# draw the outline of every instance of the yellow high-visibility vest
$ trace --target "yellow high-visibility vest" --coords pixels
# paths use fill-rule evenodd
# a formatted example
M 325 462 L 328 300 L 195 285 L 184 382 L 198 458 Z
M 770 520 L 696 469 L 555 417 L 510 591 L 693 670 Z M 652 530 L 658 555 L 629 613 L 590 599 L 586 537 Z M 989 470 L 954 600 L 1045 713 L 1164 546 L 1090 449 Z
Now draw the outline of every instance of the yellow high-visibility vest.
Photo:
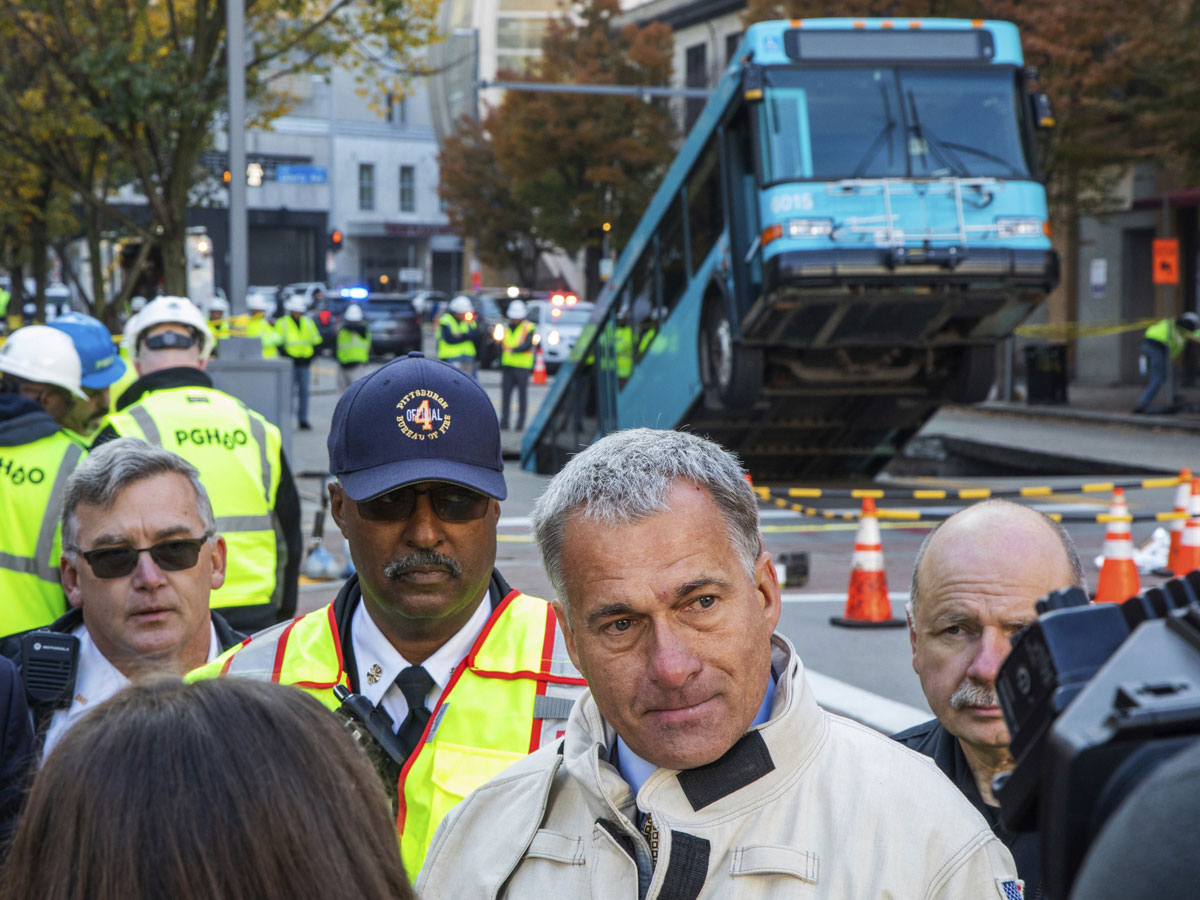
M 132 435 L 179 454 L 197 468 L 212 504 L 218 531 L 225 538 L 228 549 L 225 584 L 211 594 L 210 604 L 212 608 L 259 606 L 279 607 L 282 601 L 286 545 L 281 525 L 274 515 L 281 465 L 281 440 L 278 428 L 231 396 L 215 389 L 202 387 L 181 387 L 148 392 L 137 402 L 106 420 L 120 436 Z
M 283 349 L 290 358 L 311 358 L 315 351 L 315 347 L 321 343 L 320 334 L 314 322 L 306 316 L 301 315 L 298 323 L 289 315 L 285 315 L 275 324 Z
M 260 315 L 252 315 L 246 323 L 245 328 L 245 337 L 258 337 L 261 341 L 263 358 L 278 358 L 278 346 L 281 340 L 278 332 L 271 325 L 266 318 Z
M 527 320 L 523 320 L 514 328 L 505 327 L 502 345 L 502 355 L 501 362 L 503 366 L 527 369 L 532 369 L 534 365 L 534 350 L 530 349 L 519 353 L 515 349 L 525 342 L 528 336 L 535 328 L 534 324 Z
M 542 718 L 565 718 L 562 698 L 547 696 L 548 684 L 580 686 L 586 684 L 568 658 L 550 604 L 514 590 L 498 605 L 466 657 L 456 667 L 431 716 L 421 743 L 403 766 L 397 785 L 398 807 L 397 826 L 405 869 L 415 880 L 442 817 L 468 794 L 540 745 Z M 261 632 L 186 677 L 187 681 L 220 676 L 248 677 L 301 687 L 333 711 L 341 705 L 332 688 L 340 684 L 353 691 L 343 665 L 342 641 L 332 603 L 301 618 Z
M 85 454 L 85 450 L 60 431 L 21 446 L 0 446 L 0 637 L 50 624 L 66 612 L 67 604 L 60 576 L 61 537 L 60 513 L 67 480 Z
M 451 343 L 441 339 L 441 328 L 439 327 L 438 358 L 442 360 L 456 359 L 462 357 L 475 357 L 477 348 L 472 340 L 467 340 L 456 343 Z M 468 335 L 476 329 L 474 323 L 464 320 L 460 321 L 453 314 L 444 313 L 439 320 L 439 326 L 446 326 L 456 335 Z
M 342 364 L 361 364 L 369 361 L 371 342 L 369 331 L 362 335 L 348 328 L 341 328 L 337 334 L 336 357 L 337 361 Z

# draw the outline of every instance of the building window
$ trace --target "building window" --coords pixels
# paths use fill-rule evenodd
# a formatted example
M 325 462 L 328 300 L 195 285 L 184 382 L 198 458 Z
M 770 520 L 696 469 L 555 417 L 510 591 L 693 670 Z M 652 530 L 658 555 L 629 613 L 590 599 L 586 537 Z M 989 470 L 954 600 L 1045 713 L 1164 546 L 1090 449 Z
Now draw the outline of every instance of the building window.
M 374 165 L 369 163 L 359 164 L 359 209 L 364 210 L 373 210 L 375 206 L 374 177 Z
M 415 170 L 413 166 L 403 165 L 399 167 L 399 207 L 402 212 L 414 212 L 416 207 L 415 198 Z
M 406 97 L 389 92 L 386 96 L 386 121 L 389 123 L 402 125 L 406 123 L 407 119 L 406 112 Z
M 742 32 L 737 32 L 726 35 L 725 40 L 725 61 L 726 65 L 733 61 L 742 38 Z
M 706 53 L 706 44 L 696 44 L 685 49 L 685 86 L 689 88 L 708 88 L 708 77 Z M 704 98 L 688 98 L 685 105 L 685 131 L 689 131 L 703 109 L 706 102 Z

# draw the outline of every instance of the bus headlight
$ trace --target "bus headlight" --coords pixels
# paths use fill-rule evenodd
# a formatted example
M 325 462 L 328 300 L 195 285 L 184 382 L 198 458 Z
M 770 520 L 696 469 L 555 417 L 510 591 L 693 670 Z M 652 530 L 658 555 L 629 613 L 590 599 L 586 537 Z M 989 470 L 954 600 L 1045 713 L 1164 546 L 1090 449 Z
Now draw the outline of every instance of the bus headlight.
M 1044 232 L 1043 223 L 1040 219 L 1019 217 L 997 217 L 996 222 L 996 229 L 998 237 L 1007 238 L 1024 238 L 1041 236 Z
M 552 346 L 559 344 L 561 339 L 560 334 L 557 330 L 551 330 L 547 336 L 547 343 Z
M 828 218 L 806 218 L 802 219 L 792 219 L 787 222 L 787 236 L 793 238 L 816 238 L 829 237 L 833 230 L 833 220 Z

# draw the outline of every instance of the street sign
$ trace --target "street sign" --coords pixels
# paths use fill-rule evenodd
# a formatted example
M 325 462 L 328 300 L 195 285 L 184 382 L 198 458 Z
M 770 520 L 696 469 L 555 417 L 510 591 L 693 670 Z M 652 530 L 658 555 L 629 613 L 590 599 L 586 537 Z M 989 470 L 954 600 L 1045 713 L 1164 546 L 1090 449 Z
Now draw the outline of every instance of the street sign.
M 1179 281 L 1179 244 L 1177 239 L 1154 239 L 1153 244 L 1153 283 L 1159 285 L 1177 285 Z
M 327 180 L 327 170 L 325 166 L 293 164 L 275 164 L 275 182 L 286 184 L 325 184 Z

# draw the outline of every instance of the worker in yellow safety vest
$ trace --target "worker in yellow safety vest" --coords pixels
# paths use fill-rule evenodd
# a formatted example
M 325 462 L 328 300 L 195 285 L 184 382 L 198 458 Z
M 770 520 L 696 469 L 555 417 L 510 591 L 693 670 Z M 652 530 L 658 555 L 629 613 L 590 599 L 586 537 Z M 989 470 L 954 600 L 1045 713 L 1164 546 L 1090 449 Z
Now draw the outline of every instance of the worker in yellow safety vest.
M 438 358 L 469 374 L 475 374 L 477 328 L 471 299 L 463 294 L 450 299 L 447 310 L 438 319 Z
M 1151 405 L 1156 395 L 1167 378 L 1174 360 L 1179 357 L 1189 340 L 1197 340 L 1196 333 L 1200 328 L 1200 316 L 1189 310 L 1175 319 L 1165 318 L 1154 323 L 1146 329 L 1141 347 L 1140 366 L 1142 374 L 1147 376 L 1148 384 L 1138 400 L 1133 413 L 1146 413 L 1152 411 Z M 1162 412 L 1175 412 L 1173 408 L 1168 407 Z M 1175 398 L 1169 397 L 1170 402 L 1174 404 Z
M 534 363 L 536 326 L 526 318 L 528 312 L 525 302 L 513 299 L 507 310 L 508 321 L 503 333 L 501 358 L 502 372 L 502 395 L 500 425 L 502 430 L 509 428 L 509 413 L 512 394 L 516 392 L 518 400 L 518 408 L 516 430 L 521 431 L 525 428 L 528 386 Z
M 158 297 L 130 322 L 123 339 L 141 377 L 122 394 L 118 411 L 109 417 L 96 439 L 96 445 L 119 436 L 135 436 L 175 452 L 195 466 L 211 500 L 219 529 L 229 549 L 225 583 L 211 595 L 211 604 L 238 630 L 250 632 L 292 617 L 296 608 L 301 547 L 299 497 L 281 443 L 279 429 L 233 396 L 216 389 L 206 371 L 214 339 L 200 311 L 185 297 Z
M 278 358 L 279 334 L 266 316 L 268 310 L 265 297 L 258 293 L 253 293 L 247 299 L 247 305 L 249 316 L 245 328 L 245 337 L 260 338 L 262 349 L 262 358 Z
M 208 303 L 208 327 L 218 344 L 214 344 L 214 356 L 219 348 L 219 340 L 231 336 L 231 324 L 228 317 L 229 311 L 229 304 L 223 297 L 215 296 Z
M 365 364 L 369 361 L 371 345 L 371 337 L 369 328 L 364 319 L 362 308 L 357 304 L 350 304 L 345 311 L 342 324 L 337 333 L 335 356 L 339 366 L 338 378 L 339 390 L 345 391 L 354 380 L 361 376 Z
M 557 738 L 584 683 L 570 661 L 550 605 L 510 587 L 494 566 L 501 501 L 506 497 L 499 429 L 492 402 L 479 384 L 452 366 L 411 353 L 354 382 L 338 401 L 329 437 L 331 514 L 347 539 L 356 570 L 330 604 L 291 623 L 264 631 L 188 677 L 244 676 L 299 686 L 347 717 L 360 735 L 374 745 L 396 808 L 401 850 L 407 872 L 415 878 L 440 820 L 468 793 L 528 753 Z
M 311 363 L 322 339 L 314 321 L 304 314 L 307 307 L 303 295 L 294 294 L 285 301 L 285 315 L 275 324 L 279 340 L 278 351 L 291 359 L 293 364 L 293 386 L 297 399 L 298 426 L 300 430 L 312 430 L 308 418 L 311 372 Z
M 60 427 L 75 407 L 88 401 L 81 385 L 82 364 L 72 339 L 62 331 L 42 325 L 31 325 L 16 330 L 0 348 L 0 637 L 49 624 L 66 612 L 67 604 L 60 577 L 61 538 L 59 515 L 65 483 L 85 452 Z

